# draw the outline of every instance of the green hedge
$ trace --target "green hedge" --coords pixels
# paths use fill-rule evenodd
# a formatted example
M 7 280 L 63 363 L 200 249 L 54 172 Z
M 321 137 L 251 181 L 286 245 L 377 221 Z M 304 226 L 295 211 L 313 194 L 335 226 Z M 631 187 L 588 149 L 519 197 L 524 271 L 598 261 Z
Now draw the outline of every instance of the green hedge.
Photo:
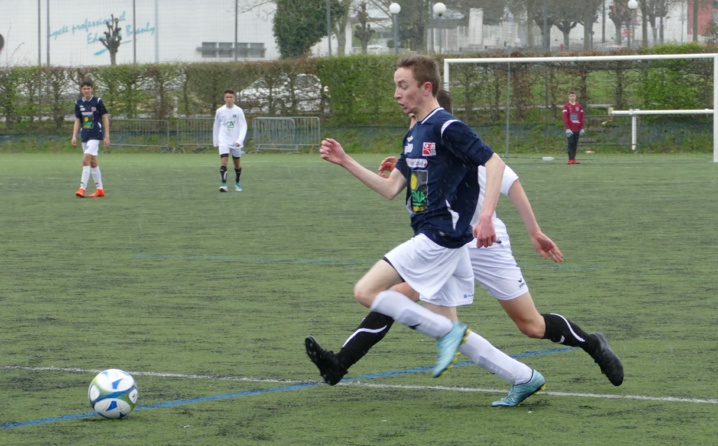
M 0 118 L 4 121 L 5 133 L 63 127 L 64 117 L 70 115 L 81 81 L 88 77 L 95 81 L 97 94 L 103 98 L 113 116 L 132 118 L 170 119 L 181 116 L 213 116 L 214 110 L 222 104 L 222 92 L 228 88 L 239 91 L 261 78 L 271 85 L 283 76 L 293 79 L 300 73 L 316 74 L 329 93 L 323 97 L 320 113 L 329 126 L 363 125 L 404 126 L 406 120 L 393 99 L 394 86 L 391 80 L 396 59 L 394 55 L 358 56 L 260 62 L 185 63 L 83 67 L 0 67 Z M 455 114 L 472 125 L 499 124 L 506 120 L 506 96 L 511 95 L 510 116 L 511 122 L 560 126 L 560 112 L 569 89 L 576 89 L 588 113 L 606 114 L 600 107 L 611 105 L 618 109 L 635 108 L 712 108 L 713 61 L 707 60 L 636 61 L 593 63 L 577 62 L 534 64 L 511 63 L 511 84 L 507 93 L 508 67 L 504 64 L 470 65 L 452 65 L 450 88 L 454 97 Z M 680 53 L 709 53 L 716 49 L 694 44 L 661 46 L 641 50 L 641 54 Z M 301 114 L 298 110 L 272 110 L 268 114 Z M 535 54 L 513 52 L 512 57 L 531 56 Z M 506 53 L 496 53 L 495 57 L 505 57 Z M 673 115 L 670 120 L 682 119 Z M 597 55 L 593 52 L 579 55 Z

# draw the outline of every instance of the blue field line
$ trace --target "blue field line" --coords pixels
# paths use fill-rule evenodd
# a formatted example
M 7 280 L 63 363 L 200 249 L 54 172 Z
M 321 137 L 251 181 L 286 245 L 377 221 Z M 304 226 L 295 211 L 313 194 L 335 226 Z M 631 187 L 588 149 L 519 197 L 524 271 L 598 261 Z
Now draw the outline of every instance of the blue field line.
M 239 262 L 262 263 L 327 263 L 344 265 L 348 264 L 352 265 L 359 264 L 373 264 L 377 261 L 345 260 L 313 259 L 307 258 L 288 258 L 284 259 L 278 258 L 254 258 L 223 256 L 194 256 L 172 255 L 146 255 L 138 253 L 134 255 L 134 259 L 167 260 L 189 260 L 212 261 L 230 261 Z
M 370 374 L 352 378 L 345 378 L 341 381 L 351 382 L 365 379 L 372 379 L 395 376 L 406 374 L 417 373 L 433 370 L 433 366 L 424 366 L 426 367 L 421 367 L 397 371 L 393 371 L 374 374 Z M 512 358 L 521 358 L 540 355 L 558 353 L 572 350 L 572 347 L 564 347 L 555 349 L 521 353 L 522 354 L 511 355 Z M 473 362 L 468 361 L 464 362 L 459 362 L 453 365 L 456 367 L 475 365 Z
M 255 258 L 247 257 L 223 256 L 172 255 L 149 255 L 140 253 L 136 253 L 133 258 L 138 259 L 161 260 L 222 261 L 260 263 L 319 263 L 343 265 L 367 265 L 376 263 L 376 260 L 356 260 L 297 258 L 265 258 L 259 257 Z M 592 266 L 571 265 L 541 264 L 535 264 L 531 265 L 520 265 L 521 268 L 532 269 L 583 270 L 598 270 L 602 267 Z
M 177 406 L 212 401 L 269 393 L 290 391 L 322 385 L 323 383 L 315 382 L 307 383 L 295 384 L 287 386 L 252 390 L 233 393 L 186 399 L 162 402 L 151 405 L 141 405 L 136 407 L 135 411 Z M 81 419 L 93 417 L 100 417 L 94 412 L 86 412 L 86 413 L 66 415 L 57 417 L 46 418 L 22 422 L 13 422 L 0 424 L 0 429 L 5 429 L 30 426 L 76 419 Z M 374 374 L 370 374 L 352 378 L 343 379 L 347 382 L 381 378 L 407 374 L 425 372 L 434 368 L 432 367 L 419 367 L 398 371 L 392 371 Z M 518 358 L 565 352 L 573 349 L 570 347 L 522 353 L 511 356 L 514 358 Z M 461 362 L 454 365 L 454 367 L 459 367 L 471 365 L 476 365 L 472 362 Z

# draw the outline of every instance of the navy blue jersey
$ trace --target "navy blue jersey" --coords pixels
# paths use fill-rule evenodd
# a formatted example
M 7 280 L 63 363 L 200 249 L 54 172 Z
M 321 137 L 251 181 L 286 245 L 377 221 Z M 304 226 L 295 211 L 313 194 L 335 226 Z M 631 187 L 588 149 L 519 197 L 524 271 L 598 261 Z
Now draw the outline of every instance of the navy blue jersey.
M 104 135 L 102 121 L 102 116 L 108 113 L 101 99 L 93 96 L 86 102 L 83 97 L 79 98 L 75 104 L 75 117 L 81 120 L 81 142 L 86 142 L 90 140 L 104 140 Z
M 432 112 L 423 120 L 415 125 L 404 138 L 402 154 L 395 167 L 407 178 L 407 206 L 411 214 L 411 225 L 415 234 L 422 233 L 441 246 L 449 248 L 458 248 L 473 239 L 471 223 L 479 195 L 478 166 L 486 163 L 494 153 L 467 125 L 457 119 L 442 108 L 438 108 Z

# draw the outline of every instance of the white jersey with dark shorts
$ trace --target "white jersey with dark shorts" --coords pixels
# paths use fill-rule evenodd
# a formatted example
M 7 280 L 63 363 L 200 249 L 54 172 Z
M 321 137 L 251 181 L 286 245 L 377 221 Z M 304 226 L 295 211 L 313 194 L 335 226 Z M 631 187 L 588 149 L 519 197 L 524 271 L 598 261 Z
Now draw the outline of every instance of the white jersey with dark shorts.
M 213 129 L 213 145 L 219 149 L 220 156 L 227 155 L 231 153 L 234 158 L 240 158 L 243 153 L 244 140 L 247 132 L 247 123 L 242 109 L 235 105 L 231 109 L 226 106 L 221 107 L 216 111 Z

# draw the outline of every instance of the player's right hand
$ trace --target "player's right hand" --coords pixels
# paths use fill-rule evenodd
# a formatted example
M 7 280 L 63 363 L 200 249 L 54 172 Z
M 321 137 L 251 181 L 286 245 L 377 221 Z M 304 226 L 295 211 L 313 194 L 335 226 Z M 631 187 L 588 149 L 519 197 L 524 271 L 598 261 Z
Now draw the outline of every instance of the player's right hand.
M 346 154 L 343 149 L 343 148 L 339 142 L 330 138 L 322 140 L 321 146 L 319 151 L 322 158 L 323 159 L 330 162 L 341 165 L 346 156 Z
M 574 133 L 570 130 L 568 128 L 565 132 L 565 133 L 567 137 L 571 137 L 573 134 Z

